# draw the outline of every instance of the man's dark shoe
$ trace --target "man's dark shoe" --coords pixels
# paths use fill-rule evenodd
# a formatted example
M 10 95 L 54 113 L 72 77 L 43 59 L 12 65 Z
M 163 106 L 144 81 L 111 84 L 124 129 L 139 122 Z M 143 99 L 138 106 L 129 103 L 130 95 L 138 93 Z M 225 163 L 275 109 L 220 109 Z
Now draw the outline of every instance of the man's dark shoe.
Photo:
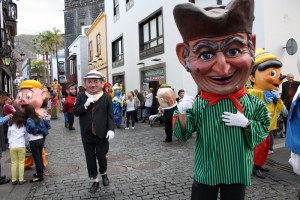
M 99 182 L 94 182 L 89 190 L 90 193 L 95 193 L 99 188 Z
M 5 178 L 0 180 L 0 185 L 3 184 L 5 184 L 10 182 L 10 179 L 9 178 Z
M 108 186 L 109 184 L 109 180 L 107 176 L 107 174 L 103 174 L 105 175 L 101 175 L 103 184 L 104 186 Z
M 267 168 L 260 167 L 260 170 L 263 172 L 269 172 L 270 170 L 271 169 Z
M 257 169 L 253 169 L 253 175 L 261 179 L 264 179 L 265 177 L 265 176 L 259 168 Z
M 69 130 L 76 130 L 74 129 L 76 128 L 73 127 L 69 128 Z
M 0 180 L 2 180 L 6 178 L 6 176 L 4 175 L 2 176 L 0 176 Z

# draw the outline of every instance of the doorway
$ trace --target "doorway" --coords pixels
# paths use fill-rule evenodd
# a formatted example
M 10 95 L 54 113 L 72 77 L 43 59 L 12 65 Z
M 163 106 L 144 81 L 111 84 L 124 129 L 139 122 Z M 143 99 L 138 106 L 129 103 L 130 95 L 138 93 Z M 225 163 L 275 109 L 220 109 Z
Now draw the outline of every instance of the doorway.
M 153 103 L 150 111 L 151 115 L 157 114 L 159 106 L 158 99 L 157 101 L 156 95 L 157 97 L 157 92 L 161 84 L 163 84 L 163 80 L 157 80 L 159 81 L 155 81 L 149 82 L 149 88 L 153 88 Z

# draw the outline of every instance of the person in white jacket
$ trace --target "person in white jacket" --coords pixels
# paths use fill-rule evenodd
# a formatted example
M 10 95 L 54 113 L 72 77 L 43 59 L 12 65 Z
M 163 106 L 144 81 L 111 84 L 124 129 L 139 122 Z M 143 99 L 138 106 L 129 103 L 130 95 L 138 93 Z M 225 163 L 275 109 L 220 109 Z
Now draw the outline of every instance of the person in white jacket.
M 7 136 L 9 145 L 11 161 L 12 186 L 13 185 L 15 185 L 19 183 L 21 185 L 27 182 L 24 178 L 24 170 L 25 154 L 26 150 L 25 147 L 29 140 L 25 125 L 26 125 L 26 114 L 20 111 L 16 111 L 13 116 L 12 120 L 9 124 Z M 17 181 L 17 166 L 19 169 L 19 178 Z

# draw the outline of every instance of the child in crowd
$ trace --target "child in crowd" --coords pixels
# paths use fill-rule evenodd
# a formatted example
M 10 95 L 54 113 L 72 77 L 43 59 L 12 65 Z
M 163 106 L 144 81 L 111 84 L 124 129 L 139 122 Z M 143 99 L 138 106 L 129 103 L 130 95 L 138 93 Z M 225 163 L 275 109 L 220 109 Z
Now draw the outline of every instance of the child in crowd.
M 8 132 L 7 136 L 9 145 L 11 161 L 11 163 L 12 185 L 16 185 L 18 183 L 21 185 L 27 182 L 24 178 L 24 171 L 25 151 L 26 153 L 25 147 L 28 142 L 28 134 L 27 134 L 25 126 L 26 122 L 26 115 L 22 111 L 18 111 L 14 113 L 14 114 L 11 121 L 9 123 Z M 17 181 L 17 166 L 19 169 L 19 178 Z
M 33 106 L 31 105 L 27 105 L 25 109 L 25 113 L 27 118 L 26 127 L 26 131 L 29 133 L 29 137 L 30 147 L 34 160 L 36 167 L 36 172 L 34 175 L 35 178 L 31 180 L 31 182 L 35 182 L 42 181 L 43 179 L 44 166 L 43 165 L 42 151 L 44 146 L 44 136 L 48 134 L 48 129 L 50 129 L 50 125 L 47 120 L 45 120 L 37 115 Z
M 127 125 L 125 129 L 128 130 L 129 128 L 129 120 L 131 120 L 132 124 L 132 129 L 134 129 L 134 115 L 135 111 L 134 102 L 134 98 L 131 92 L 130 91 L 127 95 L 128 99 L 127 98 L 125 105 L 126 103 L 126 113 L 127 121 Z
M 53 93 L 50 94 L 51 98 L 50 97 L 51 101 L 51 119 L 57 119 L 57 112 L 58 98 L 57 99 L 56 94 L 54 90 Z

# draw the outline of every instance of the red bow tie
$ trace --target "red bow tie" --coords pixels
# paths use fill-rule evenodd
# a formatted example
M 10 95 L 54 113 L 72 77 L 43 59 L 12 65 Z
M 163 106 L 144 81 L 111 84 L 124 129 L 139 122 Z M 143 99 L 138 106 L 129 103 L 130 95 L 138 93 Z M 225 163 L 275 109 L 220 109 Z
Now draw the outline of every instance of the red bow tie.
M 238 111 L 239 111 L 242 113 L 243 113 L 242 104 L 236 99 L 242 97 L 246 94 L 246 90 L 245 86 L 241 88 L 237 93 L 225 95 L 220 95 L 207 92 L 203 91 L 201 91 L 200 97 L 204 99 L 204 100 L 209 102 L 207 105 L 209 106 L 214 105 L 219 101 L 223 99 L 227 99 L 227 98 L 231 99 L 231 100 L 234 104 Z

